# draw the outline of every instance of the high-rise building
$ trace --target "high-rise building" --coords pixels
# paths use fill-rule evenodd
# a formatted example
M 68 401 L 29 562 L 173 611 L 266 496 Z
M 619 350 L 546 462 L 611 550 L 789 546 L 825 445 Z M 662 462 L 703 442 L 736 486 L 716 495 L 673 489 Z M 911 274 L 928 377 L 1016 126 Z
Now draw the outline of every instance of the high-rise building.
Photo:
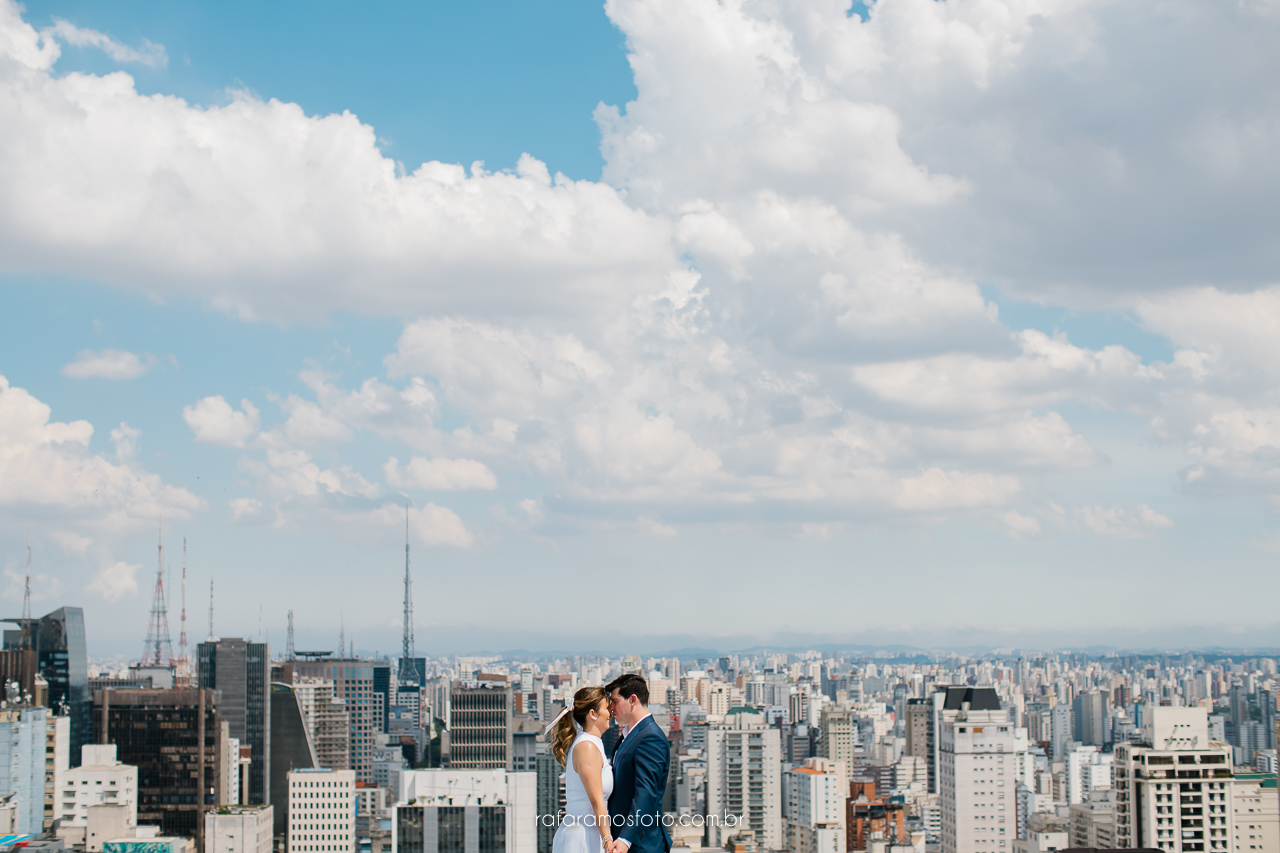
M 69 742 L 70 722 L 69 717 L 51 714 L 46 720 L 45 767 L 43 826 L 46 831 L 50 830 L 56 817 L 56 795 L 60 792 L 63 774 L 70 768 L 70 753 Z
M 274 837 L 283 841 L 287 838 L 290 811 L 289 790 L 289 771 L 318 768 L 317 757 L 298 698 L 290 684 L 282 682 L 273 682 L 270 708 L 272 729 L 270 791 L 273 804 Z
M 287 842 L 290 853 L 354 853 L 355 846 L 356 792 L 354 771 L 315 768 L 288 772 L 289 809 Z
M 452 853 L 456 851 L 487 851 L 493 853 L 537 853 L 536 773 L 527 772 L 509 773 L 502 769 L 482 770 L 460 770 L 452 769 L 407 771 L 402 775 L 403 789 L 394 810 L 393 829 L 393 849 L 400 853 Z
M 905 738 L 905 754 L 928 759 L 929 704 L 928 699 L 912 698 L 907 700 L 905 710 L 904 734 Z
M 1144 716 L 1143 741 L 1115 746 L 1116 844 L 1123 848 L 1157 848 L 1175 853 L 1215 853 L 1232 849 L 1232 746 L 1210 739 L 1206 711 L 1201 707 L 1151 707 Z
M 853 761 L 855 753 L 854 722 L 852 711 L 846 707 L 838 705 L 827 705 L 822 708 L 820 715 L 820 728 L 819 751 L 820 757 L 844 763 L 846 771 L 846 779 L 853 769 Z
M 819 758 L 811 758 L 783 774 L 787 800 L 785 827 L 786 850 L 796 853 L 846 853 L 845 833 L 846 769 L 843 762 Z
M 8 747 L 6 772 L 0 774 L 0 795 L 8 795 L 16 809 L 11 832 L 18 834 L 39 834 L 43 829 L 45 793 L 45 775 L 48 708 L 27 706 L 0 708 L 0 742 Z
M 511 685 L 504 680 L 490 679 L 454 683 L 451 689 L 451 710 L 449 724 L 449 746 L 447 767 L 457 769 L 490 770 L 510 770 L 513 756 L 513 698 Z
M 1086 745 L 1101 747 L 1107 742 L 1106 733 L 1106 726 L 1109 707 L 1109 692 L 1092 689 L 1083 691 L 1074 698 L 1072 706 L 1074 718 L 1075 740 Z
M 64 703 L 70 720 L 69 745 L 72 765 L 80 760 L 81 748 L 92 741 L 92 698 L 89 690 L 83 609 L 76 607 L 63 607 L 30 622 L 30 633 L 39 672 L 48 685 L 48 706 L 56 710 Z M 22 643 L 22 628 L 3 632 L 5 650 L 18 650 Z M 22 625 L 22 618 L 4 620 Z
M 138 823 L 159 825 L 165 836 L 202 838 L 205 813 L 222 802 L 222 763 L 226 754 L 225 731 L 218 710 L 218 691 L 201 689 L 102 690 L 94 694 L 94 709 L 102 742 L 116 745 L 117 761 L 138 767 Z
M 707 727 L 707 749 L 706 808 L 708 814 L 738 816 L 736 828 L 720 824 L 708 827 L 709 846 L 722 846 L 725 840 L 739 830 L 753 830 L 757 844 L 770 849 L 780 849 L 784 843 L 781 813 L 781 742 L 779 729 L 765 726 L 763 714 L 749 708 L 739 707 L 730 710 L 722 723 Z
M 302 709 L 315 750 L 319 766 L 331 769 L 350 769 L 349 739 L 350 735 L 350 719 L 345 701 L 337 696 L 332 680 L 295 675 L 292 685 Z
M 252 806 L 230 805 L 205 814 L 204 835 L 206 853 L 273 853 L 273 807 L 269 805 L 263 806 Z
M 334 685 L 335 696 L 345 701 L 349 718 L 349 768 L 355 770 L 357 781 L 372 782 L 375 735 L 384 731 L 387 706 L 380 701 L 388 698 L 375 692 L 375 675 L 387 669 L 387 662 L 347 658 L 322 658 L 320 659 L 294 662 L 294 675 L 330 680 Z
M 1093 790 L 1110 790 L 1112 781 L 1113 756 L 1100 752 L 1097 746 L 1078 745 L 1066 755 L 1067 804 L 1072 805 L 1084 802 Z
M 1012 725 L 993 688 L 950 688 L 946 704 L 959 704 L 954 719 L 943 722 L 939 734 L 939 784 L 942 808 L 942 853 L 1009 853 L 1018 828 L 1018 783 L 1025 773 L 1027 748 L 1025 731 Z
M 240 638 L 224 638 L 200 643 L 197 648 L 197 675 L 199 688 L 220 691 L 219 710 L 221 719 L 228 723 L 230 736 L 236 738 L 242 747 L 250 747 L 249 788 L 241 797 L 250 804 L 266 804 L 270 802 L 270 661 L 268 644 L 245 641 Z

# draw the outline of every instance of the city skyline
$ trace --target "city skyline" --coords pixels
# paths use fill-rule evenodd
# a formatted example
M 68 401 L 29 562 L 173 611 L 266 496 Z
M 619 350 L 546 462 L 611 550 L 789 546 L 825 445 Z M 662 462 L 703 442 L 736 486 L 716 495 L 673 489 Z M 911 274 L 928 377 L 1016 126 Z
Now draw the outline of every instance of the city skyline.
M 365 653 L 398 648 L 407 508 L 419 652 L 734 650 L 784 641 L 923 648 L 1277 648 L 1280 628 L 1271 594 L 1280 547 L 1280 418 L 1275 177 L 1277 60 L 1264 49 L 1280 22 L 1254 6 L 1051 4 L 1034 11 L 1014 3 L 747 4 L 648 0 L 369 11 L 355 18 L 296 5 L 207 9 L 0 1 L 0 152 L 0 583 L 0 599 L 20 613 L 30 535 L 33 612 L 81 606 L 95 655 L 136 655 L 146 633 L 160 521 L 172 578 L 188 541 L 187 628 L 193 645 L 206 635 L 209 582 L 216 588 L 216 634 L 283 644 L 287 611 L 297 613 L 299 648 L 345 633 Z M 170 627 L 177 640 L 178 590 L 169 589 Z

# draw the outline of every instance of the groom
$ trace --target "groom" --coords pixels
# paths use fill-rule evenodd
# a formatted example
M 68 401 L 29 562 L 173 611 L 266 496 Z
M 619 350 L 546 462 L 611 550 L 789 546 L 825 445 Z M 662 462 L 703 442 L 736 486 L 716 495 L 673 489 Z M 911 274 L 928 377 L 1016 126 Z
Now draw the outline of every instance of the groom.
M 648 708 L 649 694 L 646 682 L 640 675 L 631 673 L 620 676 L 604 688 L 609 695 L 610 711 L 621 727 L 623 736 L 612 757 L 614 783 L 608 804 L 615 839 L 607 853 L 668 853 L 671 847 L 671 838 L 662 822 L 662 803 L 668 777 L 669 763 L 669 742 L 650 714 Z

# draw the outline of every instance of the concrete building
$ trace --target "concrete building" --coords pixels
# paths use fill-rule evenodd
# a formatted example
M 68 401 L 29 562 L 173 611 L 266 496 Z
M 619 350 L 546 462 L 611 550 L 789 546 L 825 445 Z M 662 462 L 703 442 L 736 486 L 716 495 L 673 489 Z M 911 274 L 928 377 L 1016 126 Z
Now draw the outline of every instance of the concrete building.
M 57 816 L 62 827 L 88 827 L 90 807 L 103 805 L 120 806 L 124 810 L 123 831 L 114 832 L 108 837 L 117 838 L 131 834 L 137 825 L 138 807 L 138 767 L 121 763 L 117 758 L 116 745 L 89 744 L 82 748 L 81 766 L 65 771 L 57 797 Z
M 332 680 L 303 676 L 295 676 L 291 684 L 301 706 L 320 767 L 335 769 L 350 769 L 350 721 L 346 701 L 338 696 Z
M 783 776 L 786 799 L 785 828 L 786 849 L 795 853 L 845 853 L 845 819 L 846 779 L 844 763 L 821 758 L 805 759 L 802 765 L 788 770 Z
M 844 763 L 846 771 L 846 779 L 852 774 L 855 751 L 855 725 L 852 711 L 849 708 L 837 705 L 829 705 L 823 707 L 820 713 L 820 726 L 819 751 L 820 757 Z
M 61 788 L 63 774 L 70 768 L 70 720 L 67 716 L 51 715 L 46 718 L 45 764 L 43 826 L 45 832 L 51 829 L 57 812 L 56 801 Z
M 218 712 L 218 691 L 193 689 L 151 690 L 104 690 L 95 694 L 94 706 L 102 743 L 115 744 L 117 761 L 138 767 L 138 823 L 158 825 L 165 836 L 202 838 L 205 812 L 222 800 L 222 762 L 226 753 L 225 730 Z
M 272 853 L 274 815 L 272 806 L 249 806 L 231 805 L 206 813 L 205 820 L 203 853 Z
M 1275 774 L 1252 773 L 1237 773 L 1233 781 L 1233 790 L 1231 800 L 1233 824 L 1231 828 L 1233 853 L 1264 853 L 1268 851 L 1280 851 L 1280 803 L 1277 792 L 1277 778 Z
M 1101 747 L 1107 742 L 1107 720 L 1109 708 L 1109 697 L 1106 691 L 1091 689 L 1082 692 L 1073 699 L 1074 733 L 1075 740 L 1086 745 Z
M 707 752 L 706 810 L 709 815 L 735 815 L 739 819 L 736 828 L 719 825 L 708 827 L 708 844 L 720 847 L 728 837 L 742 829 L 754 831 L 759 845 L 771 849 L 780 849 L 784 841 L 781 811 L 781 738 L 778 729 L 765 727 L 763 715 L 751 708 L 739 707 L 730 710 L 722 723 L 707 727 Z
M 558 815 L 565 804 L 564 771 L 551 752 L 542 752 L 536 756 L 536 781 L 537 853 L 551 853 L 555 829 L 555 825 L 545 819 L 545 815 Z
M 1112 782 L 1113 755 L 1100 753 L 1098 746 L 1086 745 L 1076 745 L 1066 756 L 1067 804 L 1072 805 L 1084 802 L 1093 790 L 1110 790 Z
M 197 647 L 197 670 L 198 686 L 202 689 L 217 690 L 220 694 L 219 707 L 221 718 L 229 724 L 229 736 L 237 739 L 242 747 L 250 747 L 249 786 L 247 792 L 242 792 L 241 799 L 254 804 L 270 803 L 270 660 L 268 644 L 248 642 L 239 638 L 224 638 L 219 640 L 200 643 Z
M 1114 791 L 1095 791 L 1086 801 L 1069 806 L 1069 817 L 1072 848 L 1115 849 Z
M 511 685 L 506 680 L 490 679 L 453 683 L 451 690 L 451 707 L 449 723 L 449 745 L 447 767 L 454 769 L 497 770 L 510 770 L 513 757 L 513 697 Z
M 72 764 L 78 761 L 83 744 L 93 742 L 92 699 L 89 689 L 87 655 L 83 611 L 80 607 L 63 607 L 30 622 L 30 641 L 35 652 L 38 671 L 47 684 L 47 701 L 50 708 L 58 708 L 65 704 L 69 723 L 69 747 Z M 22 643 L 22 627 L 4 632 L 4 649 L 17 651 Z M 2 621 L 21 624 L 20 617 Z
M 290 809 L 289 784 L 289 771 L 317 768 L 318 764 L 301 706 L 290 684 L 273 681 L 270 709 L 272 731 L 270 793 L 274 808 L 274 837 L 283 840 L 287 838 Z
M 11 820 L 13 834 L 37 834 L 43 830 L 44 821 L 46 748 L 49 709 L 40 707 L 9 707 L 0 710 L 0 744 L 7 745 L 7 773 L 0 773 L 0 795 L 8 795 L 14 808 Z
M 1025 730 L 1016 728 L 1010 723 L 993 688 L 966 688 L 961 697 L 955 719 L 943 723 L 940 732 L 939 784 L 942 808 L 942 853 L 1009 853 L 1018 827 L 1017 801 L 1019 773 L 1024 772 L 1027 749 Z
M 1207 715 L 1203 707 L 1152 707 L 1146 711 L 1142 742 L 1115 746 L 1116 844 L 1124 848 L 1158 848 L 1175 853 L 1219 853 L 1233 848 L 1231 835 L 1233 780 L 1231 745 L 1209 739 Z
M 905 708 L 904 732 L 906 741 L 904 751 L 906 755 L 915 756 L 925 759 L 927 768 L 928 748 L 929 712 L 929 702 L 925 699 L 914 698 L 907 700 Z
M 400 853 L 452 853 L 456 851 L 503 851 L 507 853 L 537 853 L 536 773 L 499 770 L 469 770 L 443 769 L 405 771 L 402 777 L 401 801 L 394 806 L 393 849 Z
M 384 731 L 391 686 L 382 682 L 394 677 L 385 661 L 338 658 L 323 658 L 315 660 L 293 662 L 295 676 L 326 679 L 334 684 L 335 696 L 345 701 L 349 720 L 349 768 L 355 771 L 357 780 L 372 783 L 373 755 L 376 735 Z
M 289 803 L 287 841 L 289 853 L 352 853 L 355 849 L 356 827 L 356 780 L 354 771 L 317 768 L 289 772 L 287 778 Z

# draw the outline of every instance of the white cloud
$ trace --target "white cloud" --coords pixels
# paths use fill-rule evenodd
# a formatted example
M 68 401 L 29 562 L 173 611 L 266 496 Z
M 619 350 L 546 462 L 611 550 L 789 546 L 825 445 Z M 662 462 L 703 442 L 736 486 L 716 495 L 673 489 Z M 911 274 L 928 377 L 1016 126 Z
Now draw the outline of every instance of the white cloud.
M 475 542 L 475 537 L 456 513 L 450 509 L 430 503 L 420 507 L 409 508 L 409 524 L 412 535 L 411 542 L 434 547 L 443 546 L 469 549 Z M 406 516 L 404 507 L 393 504 L 385 504 L 375 509 L 349 517 L 352 522 L 378 527 L 396 529 L 403 535 Z
M 1041 532 L 1041 526 L 1039 520 L 1033 517 L 1023 515 L 1014 510 L 1010 510 L 997 516 L 1003 524 L 1008 535 L 1017 540 L 1029 540 L 1038 537 Z
M 118 462 L 125 463 L 135 458 L 139 440 L 142 434 L 140 430 L 129 426 L 127 422 L 122 422 L 119 426 L 111 430 L 110 437 L 115 447 L 115 454 Z
M 255 406 L 247 399 L 241 401 L 241 411 L 234 410 L 221 395 L 205 397 L 192 405 L 184 407 L 182 412 L 183 418 L 193 433 L 196 441 L 235 447 L 244 447 L 246 443 L 257 431 L 260 425 L 260 415 Z
M 1131 510 L 1119 507 L 1084 506 L 1075 509 L 1074 516 L 1084 530 L 1099 536 L 1122 539 L 1137 538 L 1149 535 L 1156 531 L 1174 528 L 1174 524 L 1172 520 L 1144 504 L 1140 504 Z
M 171 518 L 187 518 L 205 505 L 202 500 L 184 489 L 167 485 L 157 476 L 140 469 L 124 457 L 115 465 L 88 449 L 94 428 L 86 421 L 62 422 L 51 421 L 51 408 L 21 388 L 11 386 L 5 377 L 0 376 L 0 506 L 7 506 L 10 512 L 31 512 L 43 508 L 56 508 L 67 517 L 117 530 L 144 521 L 150 525 L 159 514 Z
M 136 595 L 138 591 L 136 575 L 141 566 L 136 564 L 129 564 L 122 561 L 117 561 L 109 565 L 102 567 L 95 575 L 86 587 L 88 591 L 110 602 L 116 602 L 125 597 Z
M 41 38 L 47 41 L 53 39 L 78 47 L 91 47 L 101 50 L 117 62 L 136 63 L 154 67 L 162 67 L 167 65 L 167 55 L 163 46 L 143 39 L 141 48 L 132 48 L 117 41 L 108 35 L 98 31 L 79 27 L 65 20 L 55 19 L 54 25 L 41 31 Z
M 99 378 L 116 380 L 133 379 L 147 372 L 155 363 L 154 357 L 148 354 L 141 356 L 132 352 L 110 349 L 95 351 L 86 349 L 81 351 L 75 360 L 63 366 L 60 371 L 65 376 L 78 379 Z
M 441 458 L 429 459 L 413 456 L 402 470 L 397 459 L 393 457 L 384 465 L 383 469 L 388 485 L 398 489 L 420 489 L 442 491 L 469 490 L 492 490 L 497 488 L 497 479 L 491 470 L 481 462 L 470 459 L 447 459 Z

